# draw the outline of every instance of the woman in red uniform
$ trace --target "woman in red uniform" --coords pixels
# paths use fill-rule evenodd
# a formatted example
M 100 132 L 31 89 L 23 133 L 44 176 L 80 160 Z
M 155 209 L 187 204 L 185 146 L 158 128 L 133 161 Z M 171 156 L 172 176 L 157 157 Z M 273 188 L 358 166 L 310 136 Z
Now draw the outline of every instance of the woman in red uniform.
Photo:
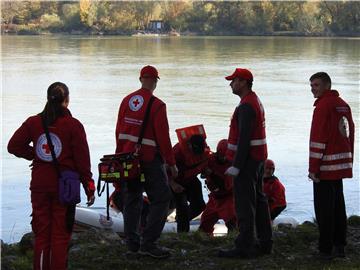
M 95 199 L 94 194 L 95 188 L 90 167 L 89 151 L 85 131 L 82 124 L 76 119 L 72 117 L 70 112 L 67 108 L 69 103 L 69 91 L 66 85 L 56 81 L 48 87 L 47 94 L 47 102 L 43 111 L 39 114 L 28 118 L 14 134 L 8 143 L 8 152 L 18 157 L 32 161 L 32 175 L 30 184 L 32 208 L 32 228 L 35 236 L 33 269 L 40 270 L 62 270 L 67 268 L 67 252 L 73 225 L 75 213 L 75 205 L 66 206 L 59 203 L 58 176 L 53 162 L 51 153 L 43 126 L 43 119 L 47 126 L 60 170 L 72 170 L 78 172 L 87 197 L 87 204 L 92 205 Z

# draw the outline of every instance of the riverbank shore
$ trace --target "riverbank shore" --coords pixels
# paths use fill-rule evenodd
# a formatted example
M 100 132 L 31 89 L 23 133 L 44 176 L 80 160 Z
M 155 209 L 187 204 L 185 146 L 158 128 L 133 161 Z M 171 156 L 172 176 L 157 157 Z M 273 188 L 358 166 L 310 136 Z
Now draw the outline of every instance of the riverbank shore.
M 236 232 L 224 237 L 210 237 L 198 232 L 187 234 L 163 234 L 159 243 L 172 251 L 172 258 L 165 260 L 158 260 L 145 257 L 129 257 L 125 256 L 126 248 L 123 238 L 117 234 L 105 231 L 91 230 L 74 233 L 72 239 L 69 251 L 69 270 L 92 269 L 129 269 L 133 270 L 140 269 L 170 269 L 174 270 L 211 269 L 217 270 L 224 269 L 358 269 L 360 262 L 360 216 L 351 216 L 348 220 L 348 243 L 346 247 L 347 258 L 335 258 L 331 260 L 320 259 L 317 255 L 317 244 L 318 232 L 316 224 L 307 221 L 295 228 L 282 224 L 274 228 L 274 243 L 273 254 L 247 260 L 217 258 L 216 254 L 220 248 L 232 247 Z M 1 244 L 2 253 L 1 258 L 2 263 L 1 270 L 20 270 L 31 269 L 32 261 L 32 234 L 26 234 L 18 244 Z
M 210 34 L 205 32 L 185 31 L 179 32 L 174 30 L 170 31 L 164 31 L 156 32 L 152 31 L 136 30 L 132 31 L 130 30 L 126 31 L 122 30 L 106 30 L 94 29 L 80 30 L 58 31 L 51 31 L 43 29 L 34 24 L 24 25 L 14 25 L 16 24 L 9 25 L 1 24 L 1 35 L 46 35 L 50 36 L 57 35 L 82 36 L 135 36 L 139 37 L 154 36 L 211 36 L 215 37 L 238 36 L 248 36 L 271 37 L 342 37 L 355 38 L 360 36 L 360 32 L 349 32 L 333 33 L 329 32 L 319 33 L 309 33 L 297 31 L 275 31 L 271 32 L 251 31 L 245 31 L 241 33 L 226 31 L 220 31 Z

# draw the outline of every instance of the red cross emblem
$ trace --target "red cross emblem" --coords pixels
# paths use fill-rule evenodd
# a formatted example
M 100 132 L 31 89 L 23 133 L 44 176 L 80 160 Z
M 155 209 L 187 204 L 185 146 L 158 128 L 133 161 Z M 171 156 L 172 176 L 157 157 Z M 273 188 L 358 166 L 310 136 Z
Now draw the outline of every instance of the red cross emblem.
M 134 106 L 137 107 L 138 104 L 140 103 L 138 99 L 137 99 L 133 101 Z
M 50 148 L 48 144 L 43 144 L 42 147 L 42 149 L 44 149 L 46 154 L 49 154 L 50 152 Z

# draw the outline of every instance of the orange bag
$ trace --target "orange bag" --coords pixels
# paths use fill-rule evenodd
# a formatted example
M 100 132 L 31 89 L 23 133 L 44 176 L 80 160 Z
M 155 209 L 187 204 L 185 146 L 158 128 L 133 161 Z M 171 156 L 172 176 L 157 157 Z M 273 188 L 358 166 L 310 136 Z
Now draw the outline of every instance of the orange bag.
M 198 164 L 205 161 L 208 157 L 209 153 L 209 148 L 206 144 L 206 135 L 205 130 L 203 125 L 193 125 L 195 126 L 191 126 L 178 129 L 175 130 L 179 141 L 180 148 L 185 157 L 185 165 L 190 167 L 191 166 Z M 197 155 L 194 154 L 192 150 L 190 140 L 192 136 L 197 135 L 198 135 L 202 136 L 205 142 L 205 149 L 204 153 Z

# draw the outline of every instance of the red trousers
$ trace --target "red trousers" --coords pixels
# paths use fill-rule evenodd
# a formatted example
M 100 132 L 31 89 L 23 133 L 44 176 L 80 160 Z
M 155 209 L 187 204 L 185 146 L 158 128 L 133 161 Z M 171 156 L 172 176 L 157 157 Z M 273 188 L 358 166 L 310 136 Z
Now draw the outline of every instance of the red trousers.
M 67 269 L 68 244 L 71 238 L 71 226 L 69 227 L 69 208 L 60 204 L 57 193 L 53 193 L 31 192 L 32 212 L 32 228 L 35 236 L 33 268 L 35 270 L 63 270 Z M 74 214 L 74 207 L 70 214 L 73 222 Z
M 236 215 L 234 205 L 234 201 L 232 193 L 225 197 L 221 198 L 216 198 L 210 194 L 209 200 L 203 213 L 202 213 L 199 230 L 200 230 L 212 236 L 214 230 L 214 226 L 220 218 L 226 223 L 232 223 L 236 224 Z

